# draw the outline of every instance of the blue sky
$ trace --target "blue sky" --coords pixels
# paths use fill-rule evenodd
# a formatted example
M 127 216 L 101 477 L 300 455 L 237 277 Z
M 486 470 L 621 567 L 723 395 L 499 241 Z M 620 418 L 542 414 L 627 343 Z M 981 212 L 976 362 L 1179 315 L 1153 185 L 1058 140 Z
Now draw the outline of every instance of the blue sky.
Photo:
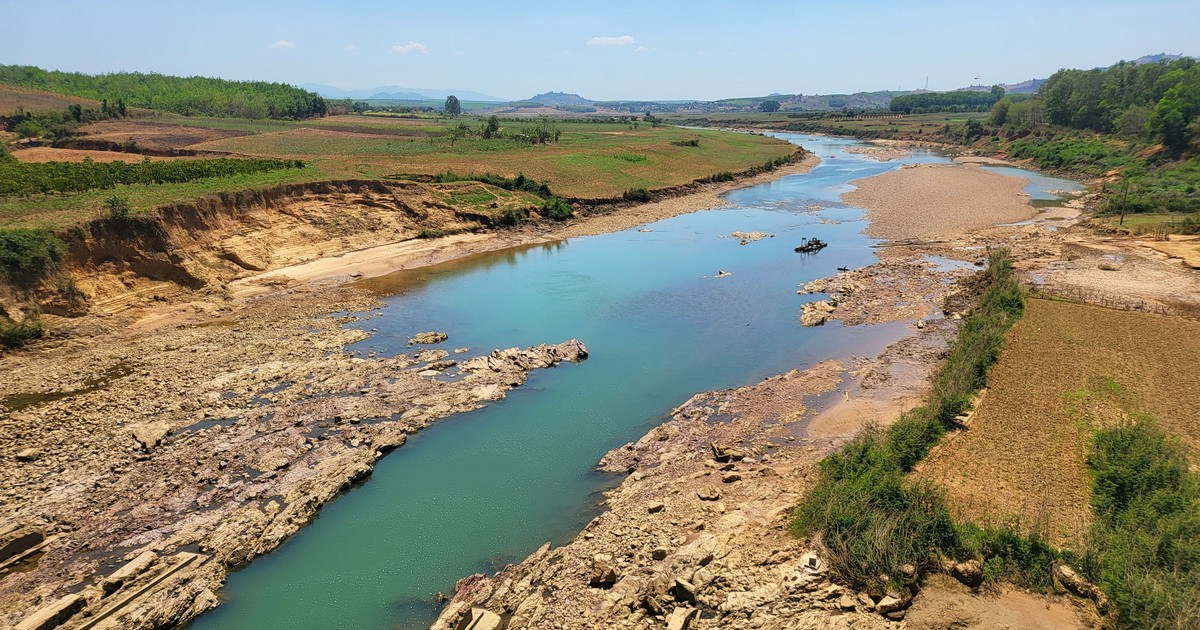
M 481 1 L 401 2 L 260 2 L 212 0 L 197 2 L 107 0 L 103 2 L 0 0 L 8 24 L 0 41 L 0 62 L 88 72 L 130 70 L 368 88 L 380 85 L 468 89 L 508 98 L 524 98 L 546 90 L 576 92 L 593 99 L 710 99 L 781 92 L 822 93 L 922 87 L 928 74 L 930 89 L 951 89 L 974 83 L 1014 82 L 1048 75 L 1060 67 L 1094 67 L 1159 51 L 1200 55 L 1200 1 L 1078 2 L 1008 0 L 1001 2 L 798 1 L 794 2 L 674 0 L 564 2 Z

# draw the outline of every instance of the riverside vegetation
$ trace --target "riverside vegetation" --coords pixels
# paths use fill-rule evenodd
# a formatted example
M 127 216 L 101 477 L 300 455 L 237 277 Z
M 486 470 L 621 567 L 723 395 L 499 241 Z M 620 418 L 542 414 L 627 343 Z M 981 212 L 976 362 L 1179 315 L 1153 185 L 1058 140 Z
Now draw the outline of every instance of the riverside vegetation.
M 957 430 L 1000 353 L 1008 327 L 1023 313 L 1023 299 L 1008 250 L 992 249 L 979 288 L 979 305 L 962 321 L 957 338 L 935 378 L 927 403 L 906 413 L 888 429 L 870 428 L 820 464 L 820 480 L 798 507 L 791 525 L 794 535 L 816 535 L 834 572 L 848 584 L 881 595 L 888 593 L 901 599 L 909 598 L 930 571 L 947 571 L 989 583 L 1008 581 L 1033 590 L 1049 590 L 1068 564 L 1101 587 L 1100 608 L 1111 603 L 1113 623 L 1122 628 L 1185 628 L 1200 625 L 1200 482 L 1180 441 L 1161 430 L 1153 418 L 1133 412 L 1127 421 L 1094 429 L 1087 464 L 1092 480 L 1092 503 L 1097 517 L 1087 537 L 1074 549 L 1055 549 L 1037 528 L 1024 532 L 1018 525 L 984 526 L 953 519 L 944 494 L 932 482 L 911 480 L 907 476 L 947 432 Z

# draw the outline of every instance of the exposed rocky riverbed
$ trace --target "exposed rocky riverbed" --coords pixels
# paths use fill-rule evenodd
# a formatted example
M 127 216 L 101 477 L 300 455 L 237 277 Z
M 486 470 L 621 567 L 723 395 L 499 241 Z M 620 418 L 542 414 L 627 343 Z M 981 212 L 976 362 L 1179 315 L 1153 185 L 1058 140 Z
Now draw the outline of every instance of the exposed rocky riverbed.
M 370 308 L 372 301 L 340 290 L 327 288 L 264 299 L 227 318 L 139 337 L 60 344 L 9 358 L 10 376 L 3 385 L 4 404 L 13 411 L 0 417 L 0 458 L 9 463 L 0 484 L 3 521 L 19 528 L 13 531 L 42 546 L 0 582 L 0 625 L 16 624 L 40 608 L 69 616 L 74 627 L 160 627 L 186 621 L 218 602 L 215 593 L 229 570 L 273 549 L 312 518 L 321 505 L 368 474 L 378 458 L 433 421 L 505 397 L 505 391 L 522 383 L 529 371 L 587 358 L 582 342 L 495 351 L 481 349 L 456 354 L 422 348 L 420 342 L 442 340 L 444 333 L 416 336 L 412 352 L 387 359 L 352 356 L 342 347 L 367 335 L 344 327 L 347 317 L 321 317 L 330 310 Z M 96 374 L 105 375 L 103 383 L 86 380 Z M 111 574 L 125 565 L 115 582 Z

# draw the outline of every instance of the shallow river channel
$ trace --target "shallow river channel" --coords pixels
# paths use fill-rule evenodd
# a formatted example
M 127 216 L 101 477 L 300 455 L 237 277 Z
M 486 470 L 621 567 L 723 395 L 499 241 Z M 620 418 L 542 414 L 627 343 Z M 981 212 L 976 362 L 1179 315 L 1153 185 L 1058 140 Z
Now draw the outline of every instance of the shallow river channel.
M 480 255 L 424 269 L 403 271 L 367 284 L 384 296 L 384 312 L 353 325 L 379 331 L 350 349 L 362 353 L 408 353 L 407 339 L 419 331 L 444 330 L 451 339 L 435 347 L 472 349 L 457 359 L 500 348 L 560 342 L 575 337 L 587 343 L 589 360 L 532 373 L 527 383 L 487 408 L 438 421 L 379 462 L 369 480 L 323 508 L 318 519 L 277 550 L 230 576 L 220 607 L 191 624 L 192 629 L 351 628 L 422 628 L 437 616 L 436 592 L 451 593 L 456 579 L 478 572 L 491 572 L 525 557 L 546 541 L 565 544 L 600 510 L 601 492 L 621 480 L 595 471 L 604 452 L 638 438 L 695 392 L 746 385 L 773 374 L 834 357 L 877 354 L 908 325 L 801 327 L 801 303 L 820 297 L 796 295 L 796 288 L 813 279 L 874 262 L 873 240 L 864 236 L 863 211 L 839 202 L 850 181 L 916 162 L 947 162 L 947 158 L 923 151 L 888 163 L 844 151 L 856 141 L 795 134 L 776 134 L 816 153 L 823 162 L 810 172 L 731 192 L 725 197 L 734 207 L 685 215 L 626 231 Z M 1039 176 L 1030 180 L 1032 195 L 1069 188 L 1069 182 Z M 819 237 L 831 245 L 813 256 L 793 252 L 803 237 Z M 733 231 L 762 231 L 775 236 L 741 246 Z

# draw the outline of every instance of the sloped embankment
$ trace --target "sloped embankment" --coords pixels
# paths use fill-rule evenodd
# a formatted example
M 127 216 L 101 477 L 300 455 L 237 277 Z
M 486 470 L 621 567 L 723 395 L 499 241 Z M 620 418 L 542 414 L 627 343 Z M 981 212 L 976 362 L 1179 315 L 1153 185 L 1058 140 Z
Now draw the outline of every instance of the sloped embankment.
M 62 277 L 48 279 L 35 294 L 44 312 L 65 315 L 87 310 L 114 312 L 151 301 L 168 300 L 192 294 L 223 295 L 228 282 L 249 275 L 327 256 L 427 235 L 477 230 L 493 225 L 501 213 L 514 210 L 527 217 L 539 201 L 531 196 L 503 191 L 475 182 L 440 184 L 351 180 L 281 185 L 267 189 L 225 193 L 160 207 L 146 215 L 122 220 L 98 219 L 60 234 L 69 247 L 60 270 L 84 295 L 87 305 L 70 305 L 61 297 Z

